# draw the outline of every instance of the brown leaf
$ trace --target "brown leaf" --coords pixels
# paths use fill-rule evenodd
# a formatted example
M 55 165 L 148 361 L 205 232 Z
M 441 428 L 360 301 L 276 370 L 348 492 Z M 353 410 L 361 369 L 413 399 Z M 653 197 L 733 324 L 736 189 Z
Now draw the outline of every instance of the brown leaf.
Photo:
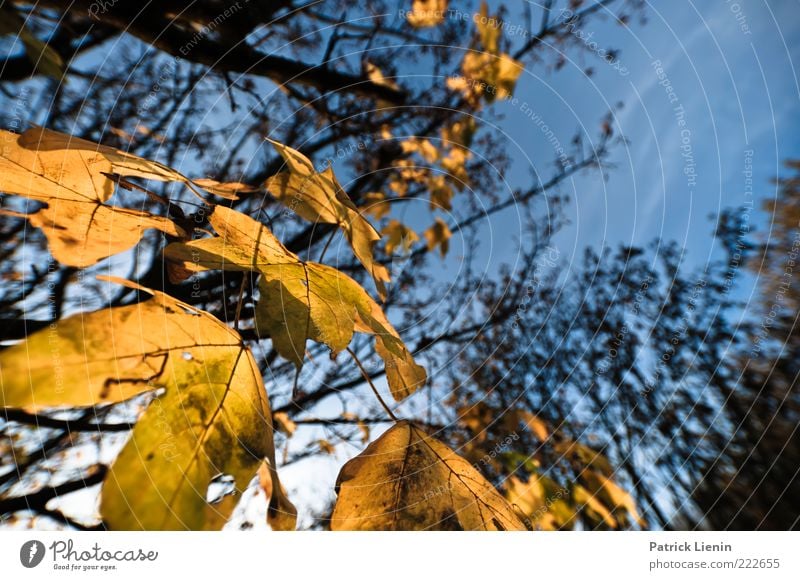
M 365 451 L 345 464 L 336 480 L 338 497 L 331 521 L 331 530 L 526 530 L 525 526 L 516 514 L 512 507 L 476 469 L 446 446 L 409 422 L 401 421 L 368 446 Z

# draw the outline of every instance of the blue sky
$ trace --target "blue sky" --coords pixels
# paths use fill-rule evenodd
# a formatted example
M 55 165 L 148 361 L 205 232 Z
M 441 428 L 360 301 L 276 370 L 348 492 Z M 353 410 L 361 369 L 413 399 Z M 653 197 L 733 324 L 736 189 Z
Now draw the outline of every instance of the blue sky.
M 622 242 L 642 245 L 657 237 L 678 241 L 687 251 L 687 265 L 704 265 L 714 248 L 708 215 L 745 203 L 745 157 L 751 156 L 755 198 L 773 198 L 776 191 L 770 180 L 781 172 L 781 161 L 800 155 L 797 121 L 800 117 L 800 89 L 794 64 L 800 44 L 800 3 L 795 0 L 729 2 L 725 1 L 652 2 L 648 8 L 648 23 L 623 28 L 607 19 L 589 21 L 581 31 L 600 47 L 620 48 L 619 62 L 630 74 L 624 75 L 592 52 L 568 52 L 569 63 L 559 72 L 540 76 L 524 71 L 515 94 L 537 111 L 564 145 L 579 128 L 587 140 L 596 137 L 602 115 L 620 101 L 625 106 L 615 114 L 615 131 L 630 140 L 628 145 L 615 148 L 611 158 L 616 167 L 609 170 L 606 182 L 595 172 L 585 173 L 571 181 L 563 191 L 570 194 L 572 225 L 560 234 L 557 243 L 565 256 L 579 255 L 583 247 Z M 523 183 L 532 169 L 545 176 L 555 155 L 552 144 L 536 124 L 508 102 L 497 106 L 507 116 L 500 125 L 512 142 L 534 162 L 518 154 L 508 178 L 510 183 Z M 693 188 L 684 172 L 688 163 L 680 148 L 688 140 L 697 176 Z M 672 103 L 664 85 L 664 75 L 673 89 Z M 682 105 L 684 126 L 679 126 L 677 107 Z M 596 72 L 590 77 L 583 72 L 589 66 Z M 656 61 L 660 62 L 664 74 L 659 78 Z

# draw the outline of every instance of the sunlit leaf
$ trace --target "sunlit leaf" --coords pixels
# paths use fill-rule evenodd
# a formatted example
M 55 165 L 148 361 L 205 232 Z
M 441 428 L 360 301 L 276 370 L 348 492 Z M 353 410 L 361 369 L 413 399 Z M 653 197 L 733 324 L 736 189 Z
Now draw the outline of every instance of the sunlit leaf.
M 296 423 L 291 419 L 287 413 L 283 412 L 273 413 L 273 422 L 276 428 L 287 436 L 293 435 L 297 427 Z
M 624 513 L 625 512 L 636 522 L 641 525 L 645 524 L 638 512 L 635 501 L 631 495 L 616 484 L 611 478 L 593 470 L 585 470 L 582 474 L 583 479 L 589 492 L 596 496 L 606 505 L 616 509 Z
M 417 28 L 431 27 L 440 24 L 444 19 L 448 4 L 447 0 L 413 0 L 412 5 L 412 10 L 406 14 L 406 18 L 411 25 Z
M 371 192 L 362 197 L 362 205 L 359 209 L 361 212 L 371 216 L 377 220 L 381 219 L 390 213 L 391 207 L 384 194 L 380 192 Z
M 610 528 L 617 529 L 617 522 L 608 508 L 593 494 L 581 485 L 574 485 L 571 493 L 572 501 L 578 510 L 582 510 L 588 518 L 597 524 L 604 524 Z
M 436 218 L 435 223 L 428 229 L 424 233 L 429 251 L 432 251 L 438 247 L 443 258 L 449 252 L 449 241 L 452 236 L 452 233 L 446 223 L 440 218 Z
M 525 526 L 508 503 L 497 491 L 475 468 L 445 445 L 409 422 L 401 421 L 368 446 L 365 451 L 346 463 L 339 474 L 336 487 L 338 496 L 331 522 L 331 530 L 525 530 Z
M 28 150 L 27 154 L 21 156 L 19 163 L 23 168 L 36 173 L 42 170 L 44 183 L 56 183 L 69 187 L 83 199 L 89 197 L 101 201 L 107 200 L 113 192 L 114 181 L 102 173 L 112 173 L 122 176 L 169 182 L 181 182 L 193 191 L 197 192 L 193 181 L 177 171 L 159 162 L 148 160 L 124 151 L 40 127 L 36 127 L 24 132 L 18 139 L 19 146 Z M 81 186 L 89 176 L 95 185 L 95 192 Z M 235 195 L 217 192 L 217 195 L 235 200 Z M 33 195 L 15 191 L 10 193 L 15 193 L 36 199 Z M 50 197 L 65 197 L 50 193 Z M 35 189 L 29 186 L 28 191 Z
M 132 436 L 112 466 L 101 492 L 101 515 L 110 529 L 199 529 L 220 527 L 227 519 L 239 497 L 230 496 L 213 505 L 206 500 L 211 480 L 222 474 L 232 477 L 234 492 L 241 495 L 265 457 L 274 464 L 274 448 L 269 404 L 258 367 L 237 333 L 213 317 L 156 291 L 152 298 L 141 303 L 72 316 L 30 336 L 25 342 L 0 352 L 3 406 L 37 409 L 62 406 L 88 406 L 123 401 L 143 392 L 165 390 L 154 400 L 134 427 Z
M 185 243 L 170 244 L 165 250 L 165 256 L 190 271 L 214 269 L 255 271 L 261 274 L 259 284 L 260 298 L 256 306 L 256 326 L 260 334 L 271 336 L 277 352 L 300 367 L 303 363 L 306 341 L 310 339 L 327 345 L 335 354 L 348 346 L 355 331 L 376 335 L 376 352 L 384 361 L 388 384 L 395 399 L 399 401 L 416 391 L 426 381 L 426 372 L 416 362 L 379 306 L 359 284 L 335 268 L 312 262 L 304 262 L 284 247 L 265 226 L 243 214 L 223 207 L 216 207 L 208 219 L 219 236 Z
M 374 279 L 378 292 L 383 299 L 386 294 L 385 283 L 390 281 L 388 270 L 374 260 L 373 247 L 380 237 L 377 231 L 361 214 L 338 182 L 330 166 L 320 173 L 316 171 L 311 161 L 298 151 L 277 142 L 269 140 L 285 160 L 288 171 L 281 172 L 266 180 L 266 189 L 291 210 L 308 221 L 334 224 L 341 228 L 353 249 L 354 254 Z
M 388 255 L 393 255 L 399 247 L 404 253 L 408 253 L 413 245 L 419 238 L 415 231 L 403 224 L 397 220 L 391 220 L 382 231 L 382 234 L 387 237 L 385 245 L 385 250 Z
M 366 62 L 365 65 L 367 76 L 371 82 L 377 85 L 384 86 L 397 90 L 401 90 L 398 84 L 393 80 L 388 79 L 384 76 L 382 71 L 377 66 L 370 62 Z
M 0 215 L 27 219 L 32 226 L 41 229 L 47 239 L 53 258 L 62 264 L 75 267 L 88 267 L 110 256 L 130 249 L 138 243 L 147 229 L 156 229 L 174 237 L 182 237 L 186 234 L 180 227 L 168 218 L 137 210 L 71 200 L 53 199 L 43 208 L 31 214 L 26 214 L 0 209 Z
M 291 531 L 295 529 L 297 512 L 295 507 L 289 500 L 284 489 L 277 476 L 276 470 L 272 463 L 265 460 L 259 468 L 258 473 L 259 486 L 264 493 L 268 502 L 267 515 L 267 522 L 274 531 Z

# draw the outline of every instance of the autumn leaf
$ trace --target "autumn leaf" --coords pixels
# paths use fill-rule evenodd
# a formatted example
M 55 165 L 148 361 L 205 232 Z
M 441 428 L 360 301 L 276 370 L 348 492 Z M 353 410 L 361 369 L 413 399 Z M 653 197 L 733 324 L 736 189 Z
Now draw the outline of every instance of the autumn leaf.
M 186 232 L 168 218 L 142 211 L 99 204 L 92 204 L 78 201 L 53 199 L 43 208 L 31 214 L 26 214 L 0 209 L 0 215 L 27 219 L 32 226 L 40 228 L 46 237 L 53 258 L 62 264 L 80 268 L 90 266 L 110 256 L 128 250 L 136 245 L 148 229 L 155 229 L 175 237 L 184 237 Z
M 147 212 L 111 206 L 105 203 L 114 193 L 116 181 L 111 175 L 137 176 L 150 179 L 180 181 L 193 188 L 191 180 L 163 165 L 112 148 L 41 128 L 33 128 L 20 135 L 5 131 L 0 132 L 4 145 L 0 154 L 0 191 L 42 202 L 47 206 L 31 214 L 22 214 L 8 210 L 0 212 L 8 216 L 27 218 L 33 226 L 41 228 L 48 240 L 53 256 L 64 265 L 86 268 L 111 255 L 125 251 L 136 245 L 148 229 L 156 229 L 175 237 L 185 237 L 185 232 L 171 220 Z M 231 186 L 215 182 L 212 189 L 220 196 L 235 197 L 232 192 L 223 190 Z M 207 186 L 212 186 L 210 180 L 204 180 Z
M 64 73 L 64 63 L 62 58 L 51 46 L 40 40 L 26 27 L 25 22 L 9 3 L 5 3 L 0 8 L 0 35 L 11 34 L 18 38 L 24 46 L 27 56 L 38 72 L 56 79 L 61 79 Z
M 303 218 L 314 223 L 318 222 L 336 225 L 342 229 L 357 258 L 373 278 L 380 296 L 383 300 L 386 295 L 385 283 L 390 281 L 388 270 L 374 260 L 373 247 L 380 237 L 377 231 L 361 214 L 342 188 L 330 167 L 321 172 L 316 171 L 311 161 L 300 152 L 275 141 L 269 140 L 285 161 L 288 171 L 281 172 L 267 179 L 265 186 L 274 196 L 290 209 Z
M 462 62 L 462 70 L 463 78 L 449 78 L 447 84 L 451 90 L 462 92 L 469 102 L 476 106 L 480 98 L 490 103 L 497 99 L 509 98 L 512 94 L 517 80 L 523 69 L 523 65 L 508 54 L 500 52 L 499 41 L 501 28 L 499 19 L 488 15 L 487 5 L 483 1 L 480 12 L 475 20 L 478 33 L 478 39 L 481 50 L 476 50 L 466 53 Z
M 85 180 L 87 173 L 91 176 L 92 181 L 102 189 L 102 196 L 98 190 L 94 198 L 105 202 L 113 192 L 114 180 L 102 173 L 112 173 L 122 176 L 133 177 L 166 182 L 180 182 L 199 195 L 194 182 L 179 172 L 161 163 L 145 159 L 118 149 L 39 127 L 35 127 L 24 132 L 18 139 L 18 145 L 28 150 L 27 156 L 23 156 L 22 167 L 30 170 L 35 167 L 43 169 L 50 180 L 62 184 L 73 179 Z M 216 194 L 229 199 L 236 199 L 235 195 L 217 190 Z M 83 188 L 83 198 L 88 194 Z M 109 165 L 111 170 L 105 170 Z M 36 163 L 38 157 L 40 164 Z
M 209 529 L 223 525 L 239 497 L 227 496 L 218 504 L 209 504 L 205 496 L 213 478 L 223 473 L 231 476 L 237 494 L 245 490 L 264 457 L 274 464 L 274 448 L 269 404 L 258 367 L 237 333 L 206 312 L 199 311 L 160 292 L 149 291 L 122 280 L 109 279 L 151 293 L 154 297 L 142 303 L 72 316 L 34 334 L 24 342 L 0 352 L 3 406 L 31 409 L 64 406 L 92 406 L 123 401 L 142 393 L 164 389 L 164 394 L 154 400 L 134 427 L 132 436 L 115 461 L 102 487 L 101 515 L 110 529 Z
M 432 27 L 442 23 L 447 9 L 448 0 L 413 0 L 412 5 L 412 10 L 406 14 L 406 18 L 410 25 L 417 28 Z
M 317 441 L 318 448 L 324 453 L 330 455 L 335 455 L 335 447 L 329 441 L 322 439 Z
M 549 434 L 549 429 L 546 423 L 542 419 L 535 415 L 524 410 L 521 414 L 523 420 L 527 426 L 540 441 L 543 442 L 547 441 Z
M 258 475 L 259 487 L 264 493 L 268 503 L 267 514 L 267 522 L 274 531 L 293 531 L 296 527 L 297 510 L 289 500 L 283 487 L 278 480 L 276 469 L 270 462 L 265 460 L 259 468 Z
M 393 80 L 387 79 L 383 74 L 379 67 L 370 62 L 366 62 L 365 65 L 367 76 L 372 83 L 381 86 L 385 86 L 393 89 L 399 91 L 401 90 L 400 86 Z
M 418 153 L 427 163 L 434 163 L 439 157 L 439 152 L 433 144 L 427 139 L 412 137 L 401 142 L 402 151 L 407 154 Z
M 381 308 L 359 284 L 335 268 L 312 262 L 304 262 L 284 247 L 266 227 L 251 218 L 233 210 L 218 206 L 208 218 L 219 236 L 185 243 L 170 244 L 165 250 L 165 257 L 192 272 L 213 269 L 254 271 L 262 274 L 259 283 L 260 298 L 257 303 L 255 321 L 258 332 L 270 336 L 278 353 L 300 367 L 304 361 L 306 340 L 310 339 L 327 345 L 334 354 L 346 349 L 355 331 L 376 336 L 376 352 L 384 361 L 388 384 L 395 399 L 399 401 L 416 391 L 426 380 L 425 370 L 416 363 L 397 332 L 386 318 Z
M 216 180 L 208 178 L 196 178 L 191 181 L 206 190 L 221 197 L 229 199 L 235 199 L 237 193 L 253 193 L 259 190 L 258 188 L 239 182 L 220 182 Z
M 444 175 L 436 175 L 431 177 L 428 183 L 428 188 L 430 192 L 430 210 L 443 209 L 448 211 L 452 209 L 451 201 L 454 195 L 454 192 L 446 180 Z
M 428 250 L 432 251 L 438 246 L 442 257 L 445 257 L 449 250 L 449 241 L 452 236 L 452 233 L 446 223 L 440 218 L 436 218 L 435 223 L 428 229 L 424 233 L 427 243 Z
M 410 422 L 400 421 L 367 447 L 365 451 L 346 463 L 338 476 L 336 488 L 338 497 L 331 521 L 331 530 L 526 530 L 525 526 L 510 505 L 488 481 L 471 465 L 441 442 L 429 436 Z
M 471 146 L 472 140 L 476 130 L 476 125 L 475 118 L 471 116 L 466 116 L 461 119 L 456 121 L 451 124 L 442 128 L 441 133 L 442 140 L 446 146 L 456 146 L 462 148 L 467 148 Z
M 362 201 L 362 206 L 358 208 L 362 214 L 366 214 L 371 216 L 377 220 L 381 219 L 390 213 L 391 209 L 390 204 L 383 193 L 379 192 L 370 192 L 363 196 Z
M 291 419 L 287 413 L 283 412 L 273 413 L 273 423 L 277 429 L 288 437 L 291 437 L 294 433 L 297 427 L 296 423 Z
M 419 237 L 414 230 L 409 228 L 397 220 L 391 220 L 382 231 L 382 234 L 388 238 L 385 244 L 385 250 L 388 255 L 393 255 L 399 247 L 405 253 L 409 252 L 414 243 L 418 241 Z
M 644 525 L 644 521 L 639 514 L 633 497 L 616 484 L 611 478 L 593 470 L 586 470 L 582 473 L 582 477 L 586 484 L 587 490 L 606 505 L 621 511 L 623 516 L 625 512 L 636 522 L 641 525 Z M 622 522 L 620 517 L 618 521 Z
M 538 530 L 556 530 L 571 526 L 575 519 L 575 511 L 569 504 L 569 493 L 567 489 L 557 485 L 551 478 L 535 473 L 529 475 L 528 481 L 524 481 L 515 475 L 509 476 L 504 485 L 506 498 L 524 516 L 522 520 L 528 520 L 531 528 Z
M 581 485 L 574 485 L 572 491 L 571 495 L 573 502 L 578 510 L 582 510 L 588 517 L 598 524 L 602 523 L 613 529 L 617 529 L 617 522 L 608 508 L 593 494 Z

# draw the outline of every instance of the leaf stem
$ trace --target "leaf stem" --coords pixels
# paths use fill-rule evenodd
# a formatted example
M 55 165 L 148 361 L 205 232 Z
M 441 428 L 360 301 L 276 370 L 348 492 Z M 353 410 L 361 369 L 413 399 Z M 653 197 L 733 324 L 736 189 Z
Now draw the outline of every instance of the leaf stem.
M 249 277 L 247 273 L 248 272 L 244 272 L 242 277 L 236 309 L 234 325 L 234 329 L 238 332 L 243 300 L 244 293 L 247 281 Z
M 363 377 L 369 385 L 381 405 L 393 421 L 398 422 L 399 420 L 384 400 L 377 389 L 355 353 L 351 350 L 350 346 L 346 348 L 347 352 L 351 355 Z
M 323 259 L 336 233 L 336 229 L 332 229 L 332 230 L 324 247 L 322 251 L 318 260 L 318 262 L 322 262 Z

